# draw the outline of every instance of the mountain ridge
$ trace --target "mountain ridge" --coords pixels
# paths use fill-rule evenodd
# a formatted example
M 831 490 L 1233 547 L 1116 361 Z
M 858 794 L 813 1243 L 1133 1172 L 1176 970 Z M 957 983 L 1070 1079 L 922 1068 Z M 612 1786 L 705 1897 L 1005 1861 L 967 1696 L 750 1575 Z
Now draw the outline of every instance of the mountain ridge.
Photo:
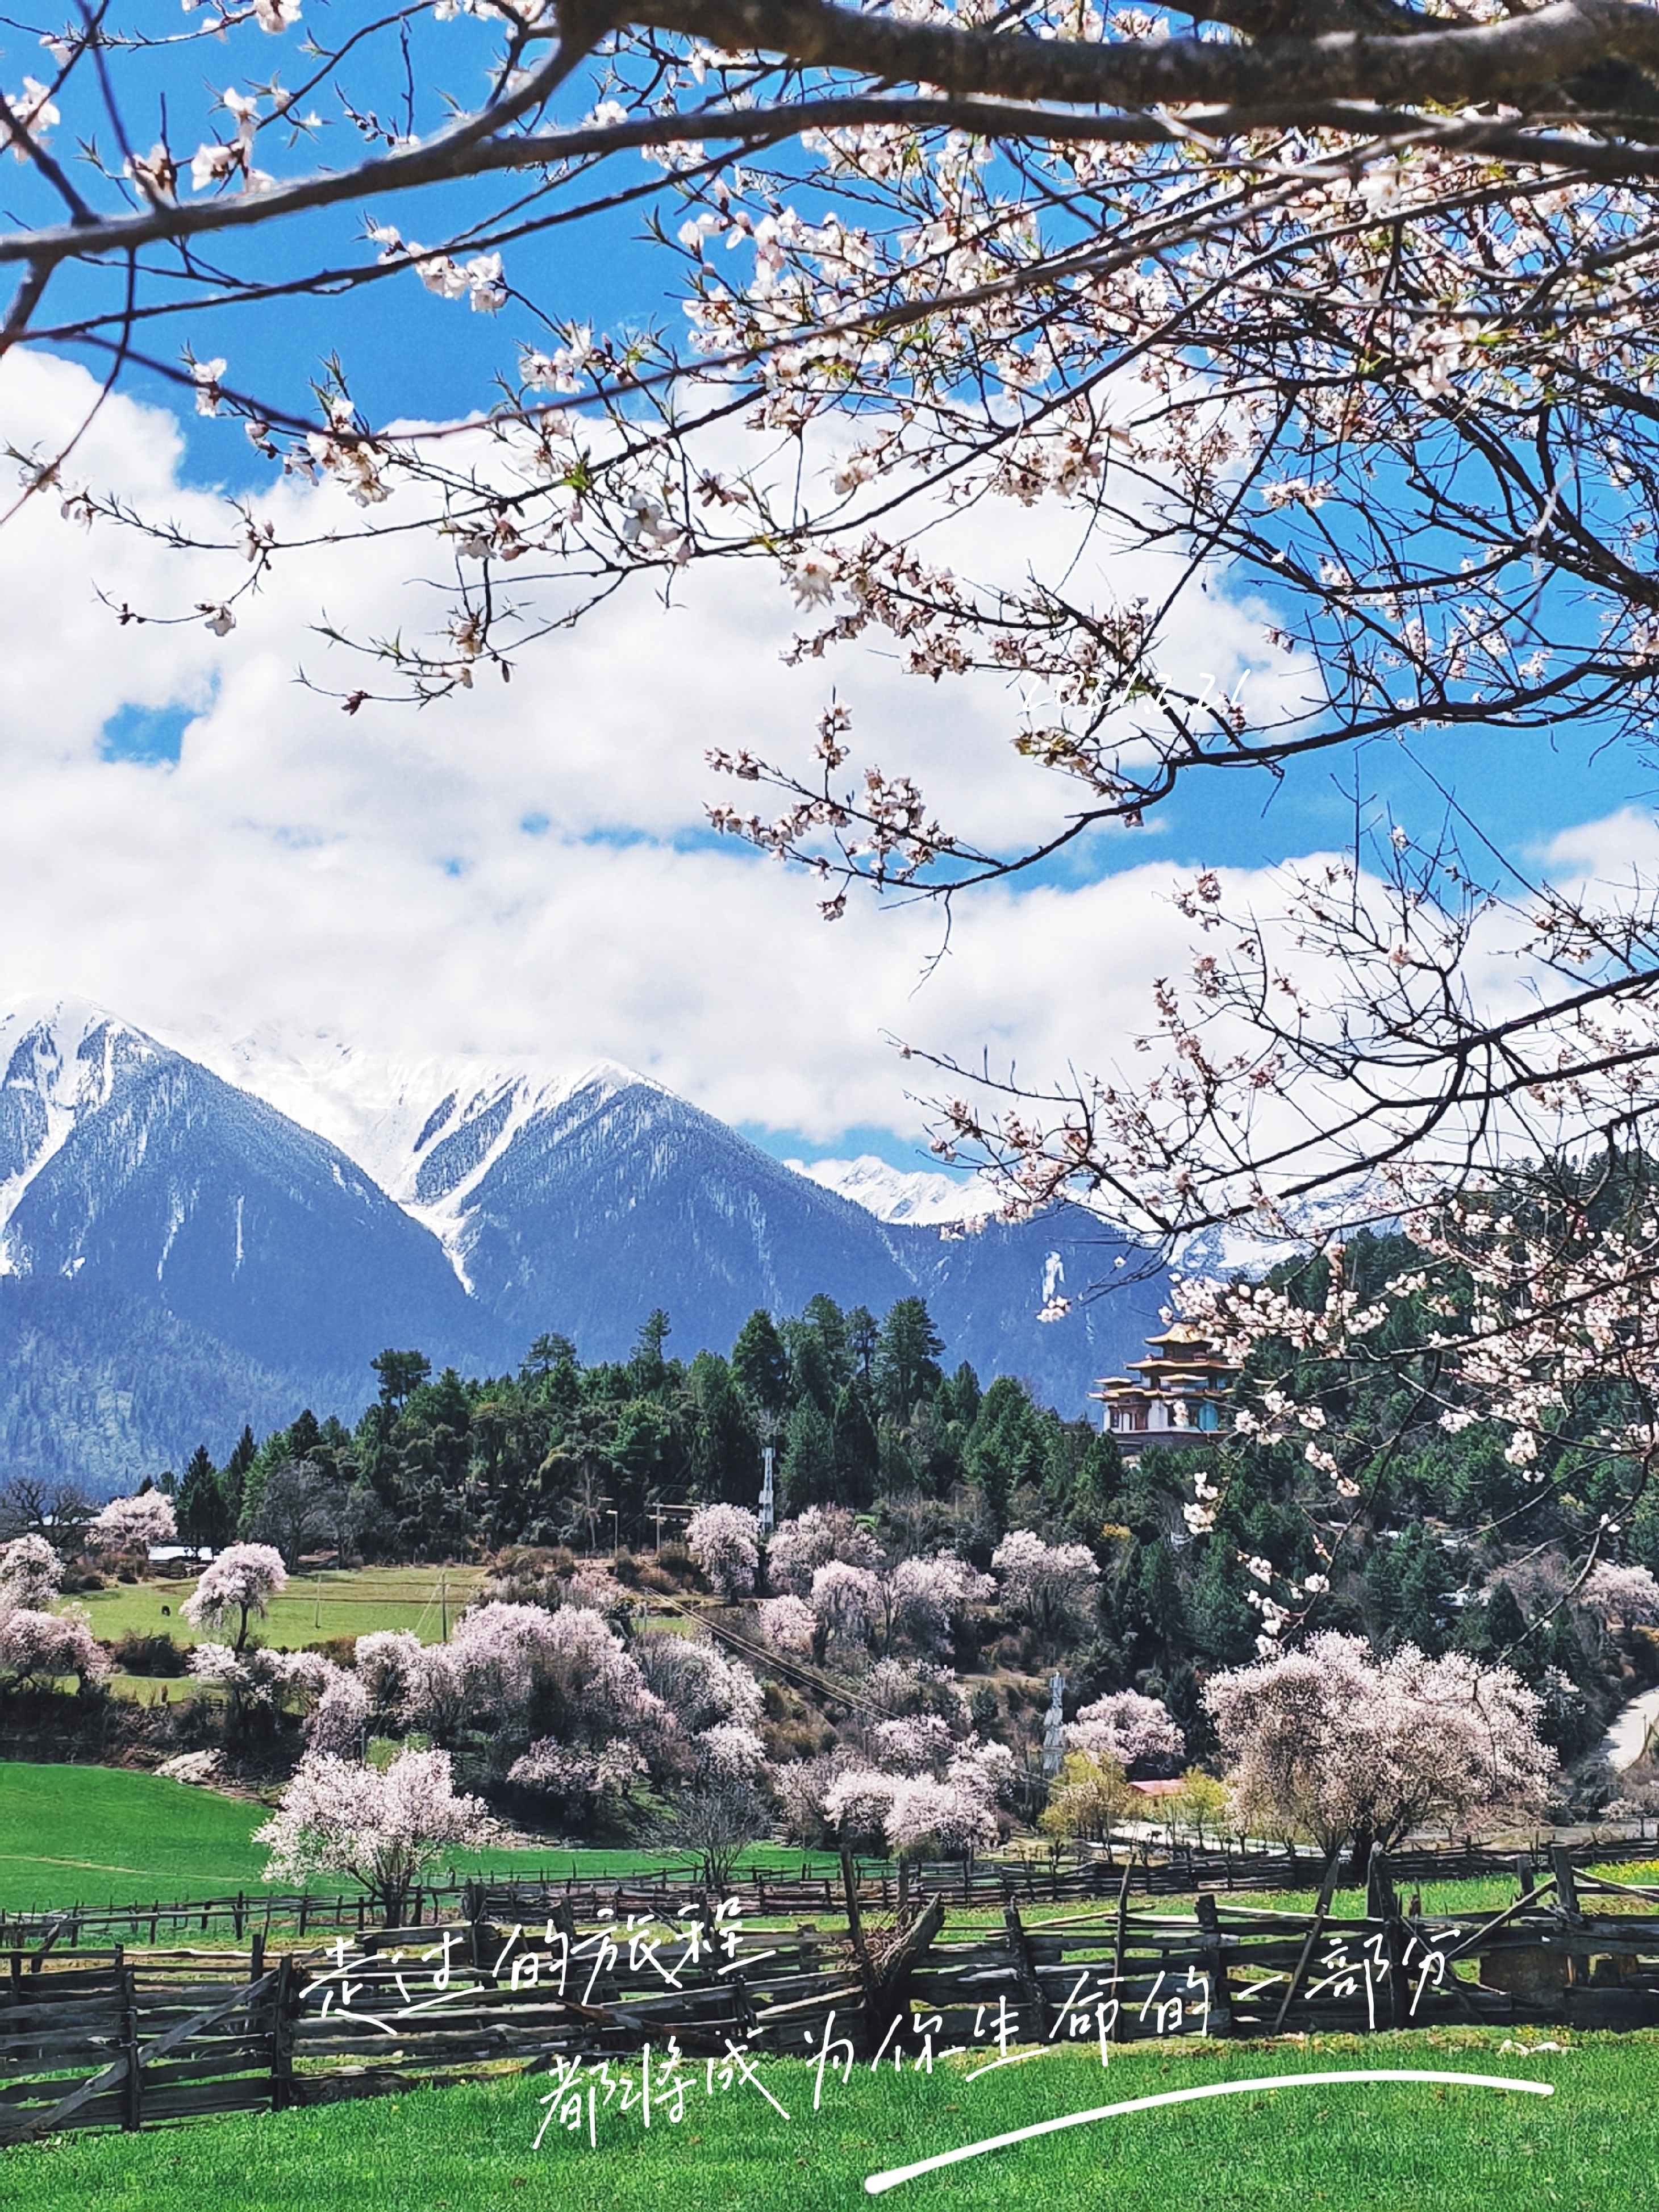
M 652 1079 L 603 1061 L 575 1075 L 466 1057 L 394 1063 L 316 1036 L 289 1050 L 268 1036 L 194 1058 L 82 1000 L 21 1008 L 0 1020 L 0 1459 L 112 1487 L 180 1461 L 202 1437 L 219 1453 L 255 1411 L 283 1399 L 352 1416 L 373 1394 L 368 1361 L 389 1344 L 482 1374 L 514 1367 L 534 1335 L 562 1332 L 591 1359 L 625 1358 L 647 1312 L 668 1310 L 677 1352 L 726 1351 L 755 1307 L 793 1314 L 817 1291 L 880 1312 L 902 1296 L 926 1297 L 951 1363 L 1018 1375 L 1067 1416 L 1083 1412 L 1090 1383 L 1133 1355 L 1158 1319 L 1158 1282 L 1091 1304 L 1074 1291 L 1135 1249 L 1078 1208 L 964 1235 L 948 1222 L 891 1218 L 773 1156 Z M 891 1210 L 943 1194 L 854 1163 Z

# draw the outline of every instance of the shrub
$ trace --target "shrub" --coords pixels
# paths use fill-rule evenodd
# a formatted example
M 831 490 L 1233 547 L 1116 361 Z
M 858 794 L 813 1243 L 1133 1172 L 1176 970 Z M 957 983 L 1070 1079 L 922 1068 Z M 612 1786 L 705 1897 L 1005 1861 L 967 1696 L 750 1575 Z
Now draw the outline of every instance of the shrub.
M 165 1632 L 149 1634 L 129 1629 L 109 1648 L 117 1669 L 133 1676 L 179 1678 L 188 1672 L 188 1655 Z

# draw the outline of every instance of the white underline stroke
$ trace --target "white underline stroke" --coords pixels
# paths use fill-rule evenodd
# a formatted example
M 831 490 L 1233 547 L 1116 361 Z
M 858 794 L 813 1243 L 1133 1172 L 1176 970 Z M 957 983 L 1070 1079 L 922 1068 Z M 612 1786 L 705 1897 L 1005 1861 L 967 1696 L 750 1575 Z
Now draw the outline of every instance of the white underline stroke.
M 1291 2074 L 1254 2078 L 1170 2091 L 1055 2118 L 866 2178 L 865 2191 L 873 2197 L 927 2173 L 1029 2140 L 1127 2113 L 1216 2097 L 1281 2088 L 1326 2085 L 1405 2081 L 1481 2087 L 1549 2097 L 1554 2094 L 1554 2084 L 1468 2072 L 1408 2069 L 1385 2069 Z

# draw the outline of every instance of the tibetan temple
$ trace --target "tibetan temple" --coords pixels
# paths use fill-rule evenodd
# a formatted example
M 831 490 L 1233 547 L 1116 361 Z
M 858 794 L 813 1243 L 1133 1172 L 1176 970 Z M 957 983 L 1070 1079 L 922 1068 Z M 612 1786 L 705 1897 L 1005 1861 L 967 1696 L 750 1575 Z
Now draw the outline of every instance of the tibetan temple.
M 1190 1443 L 1197 1434 L 1216 1433 L 1231 1426 L 1229 1403 L 1237 1370 L 1217 1354 L 1210 1340 L 1185 1323 L 1178 1323 L 1148 1340 L 1148 1357 L 1133 1364 L 1130 1376 L 1103 1379 L 1091 1395 L 1104 1404 L 1104 1429 L 1115 1437 L 1123 1455 L 1133 1456 L 1147 1445 Z

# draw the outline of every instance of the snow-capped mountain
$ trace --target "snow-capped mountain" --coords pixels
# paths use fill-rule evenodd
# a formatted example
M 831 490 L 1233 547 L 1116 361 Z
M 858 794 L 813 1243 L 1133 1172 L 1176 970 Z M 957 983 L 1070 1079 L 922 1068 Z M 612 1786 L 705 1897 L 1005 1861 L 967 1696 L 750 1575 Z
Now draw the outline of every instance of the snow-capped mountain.
M 813 1182 L 860 1205 L 883 1222 L 931 1226 L 992 1218 L 1001 1202 L 989 1184 L 978 1176 L 954 1176 L 938 1171 L 900 1170 L 874 1156 L 866 1154 L 850 1160 L 824 1160 L 809 1164 L 792 1158 L 785 1164 Z
M 448 1060 L 406 1060 L 367 1054 L 329 1035 L 293 1040 L 266 1033 L 240 1038 L 215 1055 L 228 1079 L 293 1115 L 339 1146 L 400 1206 L 438 1237 L 465 1289 L 471 1290 L 464 1255 L 471 1199 L 491 1170 L 526 1129 L 578 1095 L 594 1100 L 630 1088 L 654 1089 L 646 1079 L 611 1063 L 599 1063 L 572 1079 L 532 1063 L 509 1066 L 465 1055 Z
M 670 1312 L 673 1353 L 727 1349 L 755 1307 L 794 1314 L 817 1291 L 881 1313 L 899 1297 L 925 1296 L 951 1362 L 1018 1375 L 1067 1414 L 1157 1327 L 1164 1279 L 1140 1279 L 1139 1255 L 1078 1209 L 963 1233 L 971 1184 L 852 1162 L 839 1190 L 822 1171 L 799 1172 L 653 1081 L 606 1064 L 573 1077 L 473 1060 L 396 1064 L 324 1037 L 252 1039 L 210 1048 L 218 1072 L 94 1008 L 69 1002 L 20 1010 L 0 1025 L 0 1461 L 112 1481 L 182 1459 L 200 1438 L 222 1454 L 246 1419 L 268 1427 L 310 1405 L 352 1417 L 373 1392 L 368 1361 L 390 1344 L 477 1372 L 514 1367 L 535 1334 L 563 1331 L 589 1359 L 625 1357 L 652 1308 Z M 1132 1256 L 1121 1293 L 1091 1304 L 1078 1296 Z
M 387 1345 L 421 1344 L 438 1358 L 489 1363 L 501 1349 L 500 1332 L 461 1289 L 439 1243 L 335 1146 L 153 1038 L 83 1001 L 20 1007 L 0 1025 L 0 1158 L 5 1200 L 0 1261 L 0 1451 L 48 1458 L 49 1431 L 74 1431 L 88 1392 L 106 1401 L 112 1449 L 173 1457 L 168 1396 L 179 1398 L 176 1419 L 236 1433 L 236 1402 L 295 1408 L 293 1400 L 362 1400 L 368 1361 Z M 49 1373 L 64 1412 L 58 1424 L 39 1387 Z

